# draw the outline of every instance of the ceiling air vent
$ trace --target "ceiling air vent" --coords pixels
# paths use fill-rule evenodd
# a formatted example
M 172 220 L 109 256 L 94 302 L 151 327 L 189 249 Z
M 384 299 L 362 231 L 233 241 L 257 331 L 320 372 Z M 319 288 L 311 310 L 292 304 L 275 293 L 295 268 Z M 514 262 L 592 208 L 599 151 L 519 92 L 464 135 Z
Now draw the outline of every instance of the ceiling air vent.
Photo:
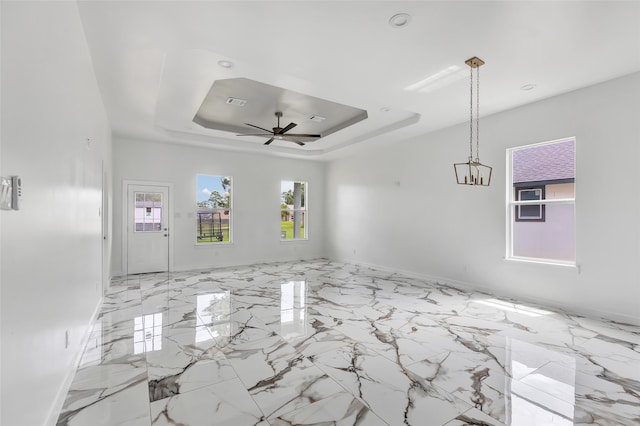
M 247 102 L 246 100 L 230 97 L 228 99 L 227 97 L 226 103 L 232 105 L 241 107 L 245 106 Z
M 322 122 L 327 118 L 322 116 L 317 115 L 313 115 L 309 117 L 309 120 L 316 122 Z

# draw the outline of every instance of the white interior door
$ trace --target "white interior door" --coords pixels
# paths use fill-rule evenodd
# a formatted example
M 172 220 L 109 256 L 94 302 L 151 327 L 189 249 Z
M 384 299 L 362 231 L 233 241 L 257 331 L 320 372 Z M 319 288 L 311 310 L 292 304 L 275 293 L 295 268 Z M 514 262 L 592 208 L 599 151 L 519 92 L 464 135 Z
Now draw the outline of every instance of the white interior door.
M 168 225 L 169 211 L 169 190 L 167 186 L 144 185 L 128 184 L 127 192 L 127 274 L 154 272 L 163 272 L 169 270 L 169 229 Z

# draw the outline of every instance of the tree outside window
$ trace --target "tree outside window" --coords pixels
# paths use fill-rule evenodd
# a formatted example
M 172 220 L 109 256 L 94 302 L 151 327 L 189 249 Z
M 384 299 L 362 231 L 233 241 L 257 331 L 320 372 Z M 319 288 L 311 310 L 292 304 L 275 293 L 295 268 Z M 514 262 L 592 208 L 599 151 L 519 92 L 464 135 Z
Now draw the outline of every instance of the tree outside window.
M 307 217 L 308 213 L 306 206 L 306 199 L 308 185 L 306 182 L 288 181 L 281 181 L 281 198 L 280 202 L 281 218 L 281 240 L 299 240 L 308 239 Z
M 197 186 L 196 207 L 197 211 L 196 230 L 196 243 L 228 243 L 232 241 L 232 177 L 226 176 L 197 175 Z

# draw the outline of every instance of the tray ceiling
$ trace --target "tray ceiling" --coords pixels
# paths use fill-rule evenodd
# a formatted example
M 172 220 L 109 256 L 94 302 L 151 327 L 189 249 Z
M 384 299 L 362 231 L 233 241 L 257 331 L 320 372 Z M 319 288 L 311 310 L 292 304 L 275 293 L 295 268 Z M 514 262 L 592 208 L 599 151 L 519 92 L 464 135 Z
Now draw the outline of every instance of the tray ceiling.
M 277 122 L 275 112 L 282 112 L 280 126 L 283 127 L 292 122 L 297 125 L 292 133 L 317 134 L 325 137 L 367 118 L 367 111 L 358 108 L 307 95 L 244 78 L 216 80 L 197 111 L 192 121 L 205 128 L 235 133 L 258 133 L 256 129 L 246 124 L 250 124 L 269 129 L 275 127 Z M 320 141 L 318 138 L 299 137 L 300 141 L 307 143 Z
M 299 157 L 325 159 L 381 143 L 393 143 L 468 120 L 468 69 L 463 62 L 474 55 L 483 58 L 480 113 L 482 117 L 640 70 L 640 2 L 574 1 L 349 1 L 174 1 L 77 1 L 97 79 L 114 134 L 127 137 Z M 214 85 L 240 78 L 367 111 L 367 118 L 301 147 L 280 141 L 265 147 L 263 137 L 235 137 L 236 130 L 209 129 L 192 121 Z M 267 128 L 274 127 L 276 103 L 254 110 L 246 120 Z M 305 114 L 333 114 L 284 106 L 283 124 L 295 121 L 302 129 Z M 410 15 L 403 27 L 390 26 L 390 19 L 401 12 Z M 232 120 L 246 121 L 237 114 Z

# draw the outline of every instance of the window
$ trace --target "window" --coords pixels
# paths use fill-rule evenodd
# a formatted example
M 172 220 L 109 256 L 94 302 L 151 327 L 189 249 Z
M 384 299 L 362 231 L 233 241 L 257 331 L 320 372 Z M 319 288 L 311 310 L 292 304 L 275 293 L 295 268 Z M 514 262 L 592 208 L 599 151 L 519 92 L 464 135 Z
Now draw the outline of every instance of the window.
M 197 175 L 197 190 L 196 205 L 197 209 L 196 220 L 196 243 L 228 243 L 232 241 L 232 178 L 228 176 L 219 176 Z
M 297 240 L 308 239 L 307 217 L 306 200 L 308 193 L 308 186 L 307 182 L 281 181 L 281 198 L 280 202 L 281 218 L 281 227 L 280 236 L 281 240 Z
M 508 219 L 507 258 L 565 264 L 575 264 L 575 138 L 566 139 L 509 149 L 507 153 L 509 168 L 507 195 L 509 212 Z
M 515 221 L 545 221 L 545 206 L 542 204 L 532 204 L 530 205 L 520 205 L 516 207 L 517 211 Z M 514 188 L 517 201 L 527 201 L 544 200 L 544 192 L 545 186 L 540 187 Z
M 162 193 L 142 192 L 135 192 L 135 212 L 134 216 L 135 224 L 135 232 L 162 232 L 162 210 L 163 206 Z

